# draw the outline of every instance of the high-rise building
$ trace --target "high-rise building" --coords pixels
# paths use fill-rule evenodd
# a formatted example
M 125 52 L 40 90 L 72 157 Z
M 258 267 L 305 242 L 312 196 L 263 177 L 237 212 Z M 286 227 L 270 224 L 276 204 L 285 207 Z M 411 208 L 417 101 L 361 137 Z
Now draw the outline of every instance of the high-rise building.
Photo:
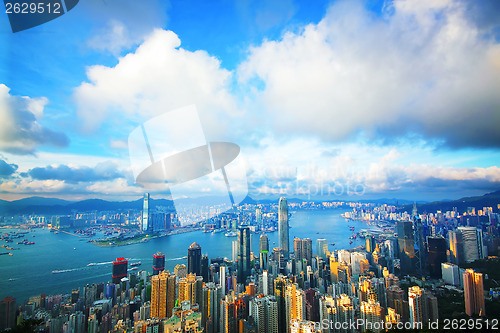
M 436 279 L 440 279 L 442 277 L 441 266 L 442 263 L 446 262 L 447 257 L 446 254 L 446 247 L 447 249 L 446 240 L 442 237 L 427 237 L 428 256 L 429 268 L 429 272 L 431 277 Z
M 366 250 L 369 254 L 370 253 L 374 252 L 375 248 L 376 245 L 374 236 L 368 236 L 365 238 L 366 244 Z
M 185 264 L 179 264 L 174 267 L 174 274 L 179 278 L 183 278 L 187 276 L 187 268 Z
M 156 213 L 150 213 L 149 216 L 149 220 L 150 230 L 154 232 L 160 232 L 168 230 L 171 228 L 171 214 L 170 214 L 158 212 Z
M 285 298 L 286 278 L 283 276 L 278 276 L 274 281 L 274 294 L 276 298 L 278 310 L 278 332 L 287 332 L 287 309 L 285 303 Z
M 327 258 L 328 244 L 326 239 L 322 238 L 316 240 L 316 244 L 317 252 L 318 256 L 324 259 L 325 261 Z
M 203 278 L 204 282 L 209 282 L 209 260 L 207 255 L 202 255 L 201 262 L 201 275 Z
M 352 252 L 350 261 L 351 265 L 351 273 L 353 276 L 362 274 L 361 273 L 361 264 L 363 260 L 366 260 L 366 253 L 362 252 Z
M 268 238 L 266 234 L 262 234 L 259 239 L 259 251 L 262 252 L 264 251 L 269 252 L 269 242 Z
M 460 284 L 459 268 L 457 265 L 449 263 L 442 263 L 441 265 L 442 277 L 445 283 L 457 286 L 461 285 Z
M 201 249 L 200 245 L 195 242 L 193 243 L 192 243 L 188 249 L 188 259 L 187 257 L 188 263 L 187 268 L 188 274 L 194 274 L 198 276 L 201 276 Z
M 119 284 L 122 278 L 127 277 L 128 262 L 129 261 L 124 258 L 118 258 L 113 262 L 112 277 L 112 282 L 115 284 Z
M 202 324 L 204 327 L 204 332 L 209 333 L 213 333 L 220 332 L 219 324 L 220 310 L 220 305 L 223 298 L 223 294 L 220 286 L 216 286 L 214 282 L 207 282 L 203 287 L 203 303 L 201 307 L 202 317 Z
M 285 292 L 286 319 L 287 332 L 290 325 L 293 321 L 301 322 L 305 320 L 305 295 L 303 290 L 299 289 L 297 283 L 286 283 Z
M 260 251 L 259 259 L 261 271 L 266 270 L 268 269 L 269 245 L 268 236 L 264 234 L 260 236 L 259 243 L 259 253 Z
M 10 296 L 4 298 L 0 303 L 0 331 L 4 332 L 3 331 L 7 329 L 13 329 L 16 325 L 16 299 Z
M 362 301 L 360 306 L 361 318 L 363 322 L 364 330 L 375 332 L 379 332 L 385 327 L 380 323 L 384 321 L 383 320 L 383 310 L 379 302 L 378 302 L 373 299 L 369 299 L 368 301 Z
M 450 259 L 451 263 L 458 265 L 462 264 L 464 261 L 463 237 L 463 236 L 460 230 L 456 230 L 454 231 L 449 231 L 448 234 L 449 239 Z
M 281 197 L 279 201 L 278 219 L 279 243 L 280 248 L 282 249 L 285 260 L 288 260 L 289 256 L 289 231 L 288 212 L 288 208 L 287 201 L 285 197 Z
M 159 252 L 153 255 L 153 275 L 157 275 L 162 271 L 164 271 L 165 265 L 165 255 L 160 252 Z
M 476 228 L 472 227 L 458 227 L 463 236 L 463 240 L 464 258 L 465 262 L 469 263 L 474 261 L 480 259 L 479 255 L 477 233 Z
M 255 321 L 257 333 L 278 333 L 278 308 L 276 299 L 273 295 L 260 298 L 254 298 L 251 303 L 251 307 L 250 312 Z
M 413 234 L 412 223 L 408 221 L 397 221 L 397 228 L 399 247 L 399 251 L 400 265 L 401 273 L 408 274 L 413 272 L 413 268 L 415 257 L 414 239 Z
M 167 271 L 162 271 L 157 275 L 153 275 L 151 279 L 151 315 L 152 317 L 161 319 L 166 318 L 170 318 L 172 315 L 172 311 L 175 305 L 176 295 L 176 276 L 171 274 Z
M 202 300 L 202 290 L 203 280 L 201 276 L 197 276 L 193 274 L 188 274 L 186 278 L 179 279 L 178 288 L 178 294 L 179 302 L 188 301 L 193 305 L 196 304 L 201 304 Z
M 237 243 L 238 241 L 237 250 L 237 282 L 245 284 L 245 282 L 250 273 L 250 230 L 247 226 L 243 225 L 238 229 Z
M 263 226 L 262 214 L 262 210 L 260 208 L 256 208 L 256 225 L 260 228 L 264 227 Z
M 149 201 L 150 197 L 149 193 L 145 193 L 144 195 L 143 202 L 142 222 L 142 226 L 141 228 L 143 232 L 149 231 L 151 227 L 149 217 Z
M 463 273 L 464 295 L 465 301 L 465 310 L 466 314 L 470 316 L 474 315 L 485 316 L 485 303 L 483 285 L 483 277 L 482 273 L 477 273 L 471 269 L 467 269 L 465 273 Z
M 423 322 L 422 291 L 419 286 L 409 287 L 408 294 L 409 315 L 410 323 L 412 324 L 411 328 L 418 328 L 419 323 Z
M 293 242 L 294 245 L 295 259 L 299 260 L 303 260 L 305 259 L 309 265 L 311 264 L 312 256 L 312 240 L 308 238 L 303 239 L 295 238 Z
M 235 262 L 237 261 L 238 253 L 238 242 L 239 241 L 236 240 L 232 241 L 232 261 Z
M 219 274 L 220 278 L 219 279 L 222 292 L 223 297 L 226 293 L 226 266 L 222 265 L 221 265 L 219 269 Z

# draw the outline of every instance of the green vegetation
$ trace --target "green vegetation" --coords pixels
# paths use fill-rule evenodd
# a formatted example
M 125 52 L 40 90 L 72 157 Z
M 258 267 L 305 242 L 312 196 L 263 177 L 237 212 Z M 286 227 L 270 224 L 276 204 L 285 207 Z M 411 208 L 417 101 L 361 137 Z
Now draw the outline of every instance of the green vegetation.
M 491 288 L 495 288 L 500 287 L 500 271 L 498 268 L 500 264 L 500 258 L 490 258 L 488 259 L 483 259 L 474 261 L 474 262 L 461 265 L 460 267 L 465 269 L 470 268 L 474 269 L 477 272 L 483 273 L 483 281 L 484 289 L 488 290 Z

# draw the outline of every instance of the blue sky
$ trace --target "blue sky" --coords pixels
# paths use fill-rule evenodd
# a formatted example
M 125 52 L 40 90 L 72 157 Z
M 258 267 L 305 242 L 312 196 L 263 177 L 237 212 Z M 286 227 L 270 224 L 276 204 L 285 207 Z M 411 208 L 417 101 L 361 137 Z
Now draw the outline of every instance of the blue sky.
M 111 200 L 132 200 L 146 190 L 136 185 L 134 163 L 129 156 L 129 134 L 143 123 L 166 112 L 195 104 L 206 141 L 228 141 L 240 145 L 250 196 L 260 198 L 285 196 L 324 199 L 402 198 L 416 200 L 435 200 L 482 194 L 500 189 L 500 6 L 498 1 L 421 0 L 367 1 L 150 1 L 86 0 L 58 19 L 28 30 L 12 34 L 6 13 L 0 16 L 0 199 L 11 200 L 35 195 L 70 199 L 101 198 Z M 186 196 L 218 195 L 217 177 L 183 189 Z M 170 195 L 165 189 L 150 190 L 157 197 Z M 163 154 L 167 157 L 177 149 L 171 145 Z

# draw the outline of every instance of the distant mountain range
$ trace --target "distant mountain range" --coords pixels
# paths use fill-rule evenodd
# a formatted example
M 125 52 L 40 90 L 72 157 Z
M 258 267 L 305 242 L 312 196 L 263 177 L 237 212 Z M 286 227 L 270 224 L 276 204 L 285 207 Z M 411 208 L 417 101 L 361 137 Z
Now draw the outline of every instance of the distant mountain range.
M 476 210 L 483 209 L 483 207 L 493 207 L 494 212 L 498 210 L 496 205 L 500 204 L 500 191 L 496 191 L 494 192 L 488 193 L 481 196 L 467 197 L 461 198 L 457 200 L 443 201 L 438 201 L 421 204 L 417 204 L 417 209 L 419 213 L 428 212 L 426 213 L 436 212 L 437 210 L 446 211 L 452 211 L 455 206 L 458 211 L 462 213 L 466 211 L 468 207 L 474 207 Z M 413 208 L 413 204 L 409 204 L 402 206 L 402 210 L 411 213 Z
M 0 200 L 0 215 L 35 214 L 69 214 L 73 211 L 83 212 L 98 211 L 141 210 L 143 205 L 143 198 L 132 201 L 109 201 L 98 199 L 90 199 L 77 202 L 54 198 L 34 197 L 31 197 L 13 201 Z M 465 211 L 468 207 L 473 207 L 477 210 L 483 207 L 488 206 L 496 207 L 500 202 L 500 191 L 496 191 L 482 196 L 468 197 L 450 201 L 440 201 L 427 203 L 423 202 L 417 202 L 417 207 L 419 212 L 430 212 L 452 210 L 454 206 L 461 212 Z M 413 206 L 413 202 L 408 200 L 400 200 L 392 199 L 360 200 L 358 202 L 366 202 L 394 204 L 404 205 L 400 209 L 411 212 Z M 150 206 L 152 209 L 161 206 L 168 210 L 175 210 L 174 205 L 172 200 L 150 198 Z M 241 202 L 244 204 L 268 204 L 277 203 L 278 199 L 267 199 L 257 200 L 248 196 Z M 201 204 L 207 204 L 219 198 L 213 197 L 195 198 L 196 203 Z M 305 201 L 305 199 L 293 198 L 287 198 L 288 202 L 299 203 Z M 193 199 L 179 199 L 185 203 L 193 202 Z M 322 200 L 314 200 L 318 203 Z

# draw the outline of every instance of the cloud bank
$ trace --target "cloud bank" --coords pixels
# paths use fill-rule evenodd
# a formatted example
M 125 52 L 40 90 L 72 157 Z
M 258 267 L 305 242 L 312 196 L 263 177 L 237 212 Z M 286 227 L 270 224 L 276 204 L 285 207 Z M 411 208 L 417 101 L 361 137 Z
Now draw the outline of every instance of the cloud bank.
M 34 154 L 39 146 L 44 145 L 49 145 L 59 147 L 66 147 L 69 143 L 68 137 L 63 133 L 52 130 L 42 125 L 39 120 L 43 117 L 44 106 L 48 103 L 48 99 L 44 97 L 38 98 L 33 98 L 22 96 L 16 96 L 9 93 L 10 89 L 5 84 L 0 84 L 0 150 L 14 154 Z
M 266 41 L 250 50 L 248 58 L 237 70 L 240 83 L 250 85 L 259 82 L 255 96 L 272 118 L 269 122 L 277 132 L 316 135 L 329 142 L 338 142 L 362 135 L 368 138 L 385 141 L 414 134 L 453 148 L 468 147 L 500 147 L 500 97 L 500 45 L 493 37 L 490 30 L 479 28 L 476 21 L 467 19 L 468 5 L 464 2 L 449 0 L 430 1 L 410 0 L 398 0 L 388 3 L 381 17 L 367 10 L 359 1 L 340 1 L 332 5 L 319 25 L 310 24 L 298 32 L 286 32 L 280 41 Z

